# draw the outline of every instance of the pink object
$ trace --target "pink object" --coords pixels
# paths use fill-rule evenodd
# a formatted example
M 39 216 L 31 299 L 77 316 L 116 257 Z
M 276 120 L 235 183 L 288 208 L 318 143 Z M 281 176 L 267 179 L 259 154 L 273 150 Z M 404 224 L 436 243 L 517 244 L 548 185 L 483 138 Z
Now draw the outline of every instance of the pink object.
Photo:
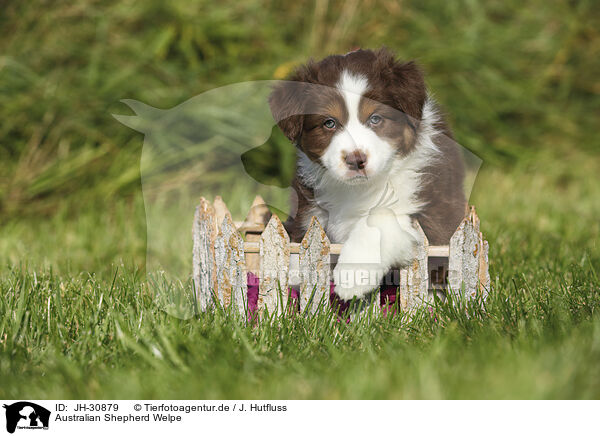
M 256 317 L 258 303 L 259 287 L 259 279 L 253 272 L 247 272 L 247 311 L 248 321 L 253 321 Z M 396 300 L 397 294 L 397 286 L 393 285 L 382 285 L 380 289 L 380 304 L 383 309 L 383 315 L 395 315 L 397 310 Z M 330 294 L 329 298 L 330 306 L 336 308 L 339 317 L 349 308 L 349 302 L 343 301 L 334 291 L 334 284 L 332 280 L 330 283 Z M 297 289 L 289 288 L 289 306 L 295 308 L 291 311 L 299 312 L 299 293 Z M 349 322 L 349 317 L 346 321 Z
M 247 272 L 247 306 L 248 314 L 247 312 L 248 321 L 251 321 L 256 318 L 256 313 L 258 308 L 259 284 L 259 279 L 253 272 Z M 299 311 L 299 294 L 298 290 L 292 288 L 288 288 L 288 296 L 290 300 L 288 304 L 295 309 L 292 311 Z
M 394 285 L 383 285 L 380 289 L 380 306 L 382 307 L 382 311 L 383 315 L 388 315 L 388 311 L 391 316 L 396 315 L 397 307 L 397 303 L 396 305 L 398 287 Z
M 256 275 L 251 272 L 247 272 L 247 308 L 248 312 L 247 314 L 249 322 L 252 321 L 257 310 L 258 297 L 259 287 L 259 279 Z
M 329 297 L 330 304 L 333 308 L 337 309 L 338 319 L 348 308 L 350 303 L 341 299 L 334 291 L 335 286 L 333 280 L 330 283 L 330 299 Z M 350 320 L 348 317 L 346 321 L 347 324 Z

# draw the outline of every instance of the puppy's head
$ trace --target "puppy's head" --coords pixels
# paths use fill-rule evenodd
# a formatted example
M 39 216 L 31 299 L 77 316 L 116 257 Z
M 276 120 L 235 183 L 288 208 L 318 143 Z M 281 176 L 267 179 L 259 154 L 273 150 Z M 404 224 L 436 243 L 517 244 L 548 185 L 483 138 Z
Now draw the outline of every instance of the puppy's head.
M 337 179 L 349 184 L 363 183 L 387 171 L 394 157 L 406 155 L 414 148 L 416 136 L 426 97 L 426 91 L 422 73 L 414 62 L 398 62 L 386 48 L 377 51 L 359 50 L 343 55 L 330 56 L 318 62 L 310 62 L 295 71 L 290 80 L 277 85 L 270 96 L 269 103 L 275 120 L 285 135 L 313 161 L 323 166 Z

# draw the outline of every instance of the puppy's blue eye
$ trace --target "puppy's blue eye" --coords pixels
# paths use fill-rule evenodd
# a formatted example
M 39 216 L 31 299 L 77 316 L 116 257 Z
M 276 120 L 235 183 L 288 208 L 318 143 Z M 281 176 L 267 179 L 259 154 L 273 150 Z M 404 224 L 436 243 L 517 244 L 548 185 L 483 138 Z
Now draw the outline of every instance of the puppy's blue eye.
M 334 129 L 336 126 L 336 122 L 334 119 L 328 118 L 330 119 L 325 120 L 323 124 L 324 127 L 328 129 Z
M 382 117 L 376 114 L 373 114 L 369 119 L 369 124 L 373 125 L 377 125 L 378 124 L 382 121 Z

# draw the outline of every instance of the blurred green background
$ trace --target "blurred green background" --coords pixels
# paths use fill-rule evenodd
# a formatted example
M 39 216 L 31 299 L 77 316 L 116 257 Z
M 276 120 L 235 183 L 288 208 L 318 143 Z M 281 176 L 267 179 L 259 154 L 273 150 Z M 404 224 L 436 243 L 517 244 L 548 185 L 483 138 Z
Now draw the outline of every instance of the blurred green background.
M 600 143 L 598 133 L 600 109 L 600 9 L 597 1 L 494 0 L 420 1 L 208 1 L 11 0 L 0 6 L 0 355 L 0 397 L 66 398 L 197 398 L 268 397 L 289 398 L 600 398 L 600 268 Z M 182 321 L 164 314 L 144 281 L 146 262 L 146 219 L 139 172 L 144 135 L 117 122 L 111 114 L 133 114 L 120 100 L 133 99 L 167 110 L 205 91 L 236 82 L 284 78 L 299 62 L 357 48 L 376 48 L 384 44 L 405 59 L 416 59 L 425 69 L 430 89 L 445 109 L 458 142 L 484 159 L 471 199 L 481 216 L 482 229 L 490 244 L 490 269 L 493 287 L 484 313 L 479 306 L 463 312 L 450 305 L 420 314 L 410 324 L 396 318 L 367 325 L 342 325 L 326 318 L 298 318 L 275 327 L 243 328 L 217 313 Z M 255 167 L 275 184 L 286 182 L 293 170 L 293 148 L 276 132 L 267 152 L 255 156 Z M 208 197 L 225 191 L 252 200 L 231 174 L 204 173 Z M 239 219 L 245 212 L 242 199 L 230 208 Z M 173 213 L 167 226 L 181 227 L 182 218 Z M 183 276 L 181 288 L 190 293 Z
M 60 214 L 65 220 L 90 209 L 118 214 L 124 200 L 132 209 L 121 212 L 139 215 L 139 158 L 144 136 L 117 123 L 110 113 L 130 114 L 118 100 L 129 97 L 159 108 L 170 108 L 206 90 L 240 81 L 283 78 L 296 64 L 332 53 L 343 53 L 355 47 L 373 48 L 385 45 L 397 52 L 400 58 L 418 60 L 426 70 L 429 86 L 448 113 L 458 142 L 480 156 L 488 167 L 508 168 L 536 161 L 541 154 L 562 160 L 583 152 L 597 158 L 599 143 L 596 131 L 600 111 L 598 78 L 600 53 L 598 6 L 594 1 L 495 1 L 483 2 L 335 1 L 319 0 L 291 2 L 275 1 L 215 2 L 197 1 L 104 1 L 82 0 L 60 2 L 34 1 L 5 1 L 0 17 L 3 32 L 0 41 L 0 218 L 4 224 L 15 219 L 46 218 Z M 277 173 L 279 165 L 267 164 L 264 171 Z

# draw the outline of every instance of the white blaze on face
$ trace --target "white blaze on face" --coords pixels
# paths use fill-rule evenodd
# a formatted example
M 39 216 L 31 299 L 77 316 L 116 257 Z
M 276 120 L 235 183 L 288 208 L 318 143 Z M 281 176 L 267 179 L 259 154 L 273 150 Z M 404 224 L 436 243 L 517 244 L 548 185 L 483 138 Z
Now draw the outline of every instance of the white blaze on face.
M 338 179 L 350 183 L 361 183 L 384 172 L 389 167 L 395 150 L 388 142 L 381 138 L 369 127 L 361 122 L 359 116 L 359 109 L 361 97 L 369 88 L 368 80 L 365 76 L 353 74 L 345 70 L 336 86 L 344 100 L 348 114 L 348 119 L 344 125 L 339 127 L 339 131 L 336 132 L 321 159 L 325 167 Z M 357 151 L 364 153 L 367 159 L 364 169 L 357 171 L 351 170 L 345 162 L 345 157 Z

